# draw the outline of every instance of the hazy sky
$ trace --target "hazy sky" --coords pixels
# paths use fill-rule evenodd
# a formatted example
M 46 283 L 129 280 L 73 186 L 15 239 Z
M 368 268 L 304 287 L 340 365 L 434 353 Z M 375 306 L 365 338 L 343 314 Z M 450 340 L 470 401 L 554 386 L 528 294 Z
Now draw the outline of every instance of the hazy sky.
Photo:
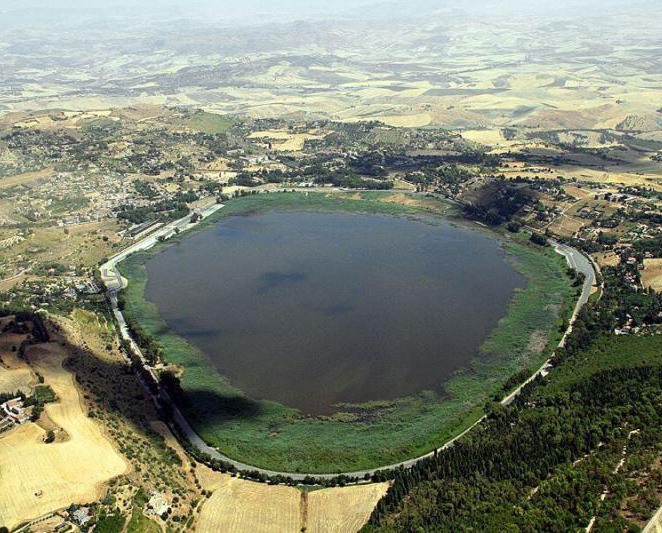
M 263 24 L 288 22 L 296 20 L 343 19 L 364 20 L 386 18 L 393 19 L 430 16 L 435 13 L 454 11 L 466 11 L 483 18 L 540 17 L 546 15 L 567 18 L 606 14 L 615 11 L 627 13 L 627 8 L 636 4 L 646 4 L 659 7 L 659 0 L 0 0 L 0 24 L 6 27 L 53 26 L 87 23 L 97 20 L 114 20 L 121 18 L 144 20 L 154 23 L 166 20 L 188 19 L 211 23 L 232 24 Z
M 420 9 L 422 10 L 447 7 L 501 9 L 513 10 L 550 9 L 569 9 L 568 14 L 572 15 L 574 10 L 589 6 L 625 5 L 639 3 L 645 0 L 453 0 L 0 0 L 0 12 L 37 8 L 44 9 L 62 9 L 82 11 L 94 10 L 112 12 L 118 9 L 139 13 L 150 12 L 157 15 L 174 13 L 187 14 L 213 13 L 215 16 L 244 17 L 259 13 L 268 14 L 275 18 L 296 15 L 303 17 L 343 13 L 365 5 L 374 5 L 394 13 L 400 10 Z
M 1 0 L 0 12 L 17 12 L 38 9 L 77 11 L 81 13 L 89 13 L 93 11 L 110 15 L 119 11 L 125 14 L 133 12 L 138 15 L 151 14 L 157 17 L 182 16 L 182 17 L 212 15 L 216 18 L 248 18 L 259 14 L 266 15 L 275 20 L 289 19 L 296 17 L 304 18 L 337 14 L 352 8 L 367 4 L 376 4 L 376 0 L 244 0 L 237 1 L 230 0 Z

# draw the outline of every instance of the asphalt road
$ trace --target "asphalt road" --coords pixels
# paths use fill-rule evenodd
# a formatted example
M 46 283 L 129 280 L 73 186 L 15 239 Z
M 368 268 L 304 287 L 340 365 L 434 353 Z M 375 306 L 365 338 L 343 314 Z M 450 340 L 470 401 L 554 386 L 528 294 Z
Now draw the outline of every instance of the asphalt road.
M 584 254 L 573 248 L 554 241 L 550 241 L 557 252 L 565 257 L 569 266 L 574 269 L 584 274 L 585 278 L 582 290 L 569 321 L 569 325 L 560 342 L 559 347 L 564 346 L 566 340 L 581 309 L 588 301 L 596 282 L 596 273 L 591 262 Z M 521 392 L 524 387 L 540 375 L 545 375 L 549 372 L 550 366 L 549 358 L 534 374 L 501 401 L 501 405 L 509 405 Z
M 128 247 L 120 253 L 112 257 L 100 267 L 101 276 L 109 291 L 117 293 L 125 287 L 125 281 L 121 276 L 116 268 L 117 264 L 133 253 L 139 251 L 147 250 L 153 247 L 158 241 L 159 237 L 166 237 L 173 234 L 177 230 L 182 232 L 197 225 L 190 223 L 190 214 L 185 217 L 163 226 L 150 235 Z M 200 212 L 203 219 L 224 207 L 222 204 L 215 204 Z
M 301 473 L 290 473 L 258 468 L 232 459 L 206 444 L 194 430 L 164 390 L 160 390 L 156 399 L 160 402 L 168 402 L 173 408 L 173 419 L 186 438 L 200 451 L 209 454 L 212 458 L 232 464 L 240 471 L 256 471 L 268 476 L 280 476 L 290 477 L 296 481 L 300 481 L 309 476 L 321 479 L 330 479 L 341 475 L 360 478 L 371 475 L 378 471 L 392 470 L 410 467 L 442 450 L 447 448 L 482 422 L 485 417 L 481 418 L 459 435 L 445 443 L 439 448 L 419 457 L 374 469 L 360 471 L 329 474 Z M 120 336 L 129 342 L 134 352 L 138 355 L 146 369 L 156 379 L 156 372 L 146 362 L 139 348 L 130 336 L 125 320 L 117 305 L 117 293 L 125 287 L 126 283 L 117 270 L 117 264 L 134 252 L 151 248 L 157 242 L 159 237 L 170 234 L 177 228 L 183 231 L 193 226 L 189 222 L 188 216 L 164 227 L 112 258 L 100 268 L 102 277 L 107 286 L 114 314 L 120 327 Z M 563 346 L 567 336 L 572 330 L 572 326 L 580 310 L 588 301 L 596 281 L 596 274 L 590 260 L 577 250 L 562 244 L 552 241 L 555 250 L 566 258 L 569 266 L 583 273 L 586 277 L 581 293 L 571 318 L 569 327 L 559 345 Z M 550 367 L 549 359 L 530 378 L 502 400 L 500 404 L 509 405 L 520 393 L 524 386 L 540 375 L 546 375 Z M 203 215 L 204 218 L 223 206 L 219 205 L 208 209 Z

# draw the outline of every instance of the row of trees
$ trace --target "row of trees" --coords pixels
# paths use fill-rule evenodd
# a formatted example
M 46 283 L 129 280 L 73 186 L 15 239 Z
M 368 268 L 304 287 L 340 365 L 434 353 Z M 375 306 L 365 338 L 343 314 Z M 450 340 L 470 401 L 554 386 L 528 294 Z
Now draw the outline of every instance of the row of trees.
M 156 340 L 151 336 L 133 319 L 129 317 L 124 317 L 131 336 L 140 349 L 147 362 L 152 366 L 162 361 L 163 359 L 163 350 Z

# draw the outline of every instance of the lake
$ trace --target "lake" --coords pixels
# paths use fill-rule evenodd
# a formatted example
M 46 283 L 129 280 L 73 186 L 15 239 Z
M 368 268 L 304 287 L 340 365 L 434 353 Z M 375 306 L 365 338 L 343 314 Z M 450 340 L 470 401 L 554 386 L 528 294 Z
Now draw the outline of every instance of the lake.
M 329 414 L 339 410 L 339 405 L 391 400 L 430 390 L 442 393 L 445 380 L 479 354 L 480 347 L 505 313 L 516 288 L 525 287 L 525 279 L 515 269 L 496 239 L 484 232 L 436 218 L 413 218 L 369 214 L 272 211 L 265 214 L 229 217 L 186 238 L 150 259 L 147 264 L 148 280 L 145 297 L 155 305 L 172 330 L 205 353 L 218 372 L 253 399 L 276 401 L 311 415 Z

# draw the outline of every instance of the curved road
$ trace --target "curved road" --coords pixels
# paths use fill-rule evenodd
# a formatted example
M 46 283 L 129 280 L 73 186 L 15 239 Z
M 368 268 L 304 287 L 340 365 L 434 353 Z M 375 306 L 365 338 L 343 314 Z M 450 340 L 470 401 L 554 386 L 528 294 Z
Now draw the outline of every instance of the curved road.
M 232 464 L 237 470 L 246 472 L 256 471 L 268 476 L 279 476 L 289 477 L 296 481 L 301 481 L 308 476 L 320 479 L 331 479 L 341 475 L 360 478 L 381 471 L 410 467 L 442 450 L 446 449 L 484 420 L 484 416 L 461 433 L 438 448 L 422 456 L 374 469 L 361 471 L 329 474 L 293 473 L 274 471 L 245 464 L 228 457 L 206 444 L 190 425 L 177 407 L 164 390 L 160 388 L 155 401 L 169 403 L 173 408 L 173 419 L 184 435 L 199 451 L 209 454 L 212 458 Z M 128 341 L 133 351 L 141 360 L 144 367 L 158 383 L 158 379 L 154 368 L 148 365 L 136 343 L 132 339 L 123 316 L 117 305 L 117 294 L 127 285 L 117 269 L 117 264 L 134 252 L 151 248 L 161 236 L 168 237 L 177 227 L 181 232 L 195 225 L 189 223 L 190 215 L 164 227 L 114 257 L 100 267 L 102 277 L 108 289 L 108 293 L 114 314 L 119 324 L 120 336 Z M 596 273 L 590 260 L 578 250 L 556 242 L 551 241 L 557 253 L 565 257 L 569 266 L 586 275 L 583 288 L 570 320 L 570 324 L 559 345 L 563 345 L 581 308 L 587 303 L 596 281 Z M 548 359 L 529 379 L 501 400 L 501 405 L 508 405 L 518 396 L 524 387 L 539 375 L 546 375 L 551 367 Z M 201 214 L 205 218 L 223 206 L 216 204 Z
M 573 248 L 554 241 L 550 241 L 554 247 L 556 252 L 564 256 L 569 266 L 575 270 L 584 274 L 585 278 L 583 285 L 582 290 L 569 321 L 569 325 L 560 342 L 558 347 L 563 347 L 569 334 L 571 333 L 574 323 L 582 307 L 587 303 L 596 284 L 596 274 L 592 261 L 579 251 Z M 540 375 L 545 376 L 551 367 L 551 361 L 548 359 L 533 375 L 504 398 L 501 402 L 502 405 L 509 405 L 520 393 L 524 387 Z

